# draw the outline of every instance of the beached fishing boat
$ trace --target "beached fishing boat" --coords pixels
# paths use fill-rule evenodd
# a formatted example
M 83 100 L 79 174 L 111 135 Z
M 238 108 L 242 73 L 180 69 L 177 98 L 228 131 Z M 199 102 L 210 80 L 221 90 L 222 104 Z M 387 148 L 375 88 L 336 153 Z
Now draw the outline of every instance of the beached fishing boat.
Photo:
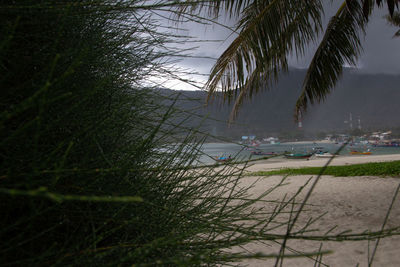
M 334 155 L 328 152 L 321 152 L 313 154 L 316 156 L 314 157 L 323 158 L 330 158 L 334 156 Z
M 254 155 L 276 155 L 276 153 L 274 152 L 268 152 L 256 150 L 255 151 L 251 151 L 251 154 Z
M 289 159 L 308 159 L 314 154 L 312 153 L 290 153 L 288 154 L 284 154 L 285 157 Z
M 370 155 L 373 153 L 370 151 L 359 151 L 354 150 L 350 151 L 350 154 L 353 155 Z
M 221 157 L 217 157 L 216 156 L 215 161 L 220 162 L 228 162 L 232 160 L 231 156 L 226 157 L 224 156 L 219 156 Z

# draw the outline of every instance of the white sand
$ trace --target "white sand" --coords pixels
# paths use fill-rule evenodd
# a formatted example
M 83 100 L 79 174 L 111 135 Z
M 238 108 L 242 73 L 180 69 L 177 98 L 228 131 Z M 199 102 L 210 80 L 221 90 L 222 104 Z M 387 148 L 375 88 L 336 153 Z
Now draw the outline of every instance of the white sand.
M 296 225 L 298 229 L 305 225 L 310 217 L 315 218 L 327 211 L 327 214 L 308 227 L 318 231 L 306 235 L 320 235 L 337 225 L 332 234 L 336 234 L 349 229 L 354 233 L 360 233 L 366 230 L 377 231 L 381 229 L 387 211 L 400 180 L 396 178 L 366 177 L 338 177 L 322 176 L 307 204 L 313 204 L 307 207 L 300 217 Z M 368 266 L 368 241 L 360 241 L 328 242 L 324 241 L 322 250 L 333 250 L 332 254 L 324 256 L 321 266 Z M 373 266 L 400 266 L 400 236 L 381 239 L 375 258 Z M 285 185 L 280 187 L 265 197 L 266 200 L 282 200 L 286 193 L 288 197 L 295 194 L 306 182 L 311 176 L 291 176 L 285 181 Z M 273 169 L 285 167 L 320 166 L 326 163 L 326 158 L 316 160 L 296 160 L 256 164 L 251 167 L 252 171 Z M 271 177 L 245 177 L 242 181 L 242 186 L 247 186 L 260 179 L 251 190 L 251 195 L 256 196 L 275 186 L 281 181 L 282 177 L 273 176 Z M 338 165 L 376 161 L 400 160 L 400 155 L 385 155 L 383 156 L 357 156 L 341 157 L 334 159 L 333 163 Z M 317 252 L 321 241 L 313 241 L 295 240 L 288 243 L 290 248 L 307 252 Z M 268 254 L 276 254 L 280 250 L 278 245 L 254 243 L 246 246 L 245 250 L 253 252 L 262 252 Z M 400 194 L 395 202 L 385 229 L 400 226 Z M 299 259 L 285 259 L 283 266 L 314 266 L 314 262 L 306 258 Z M 252 266 L 274 266 L 274 259 L 267 260 L 250 260 L 243 262 L 243 265 Z M 260 203 L 257 207 L 262 207 L 268 211 L 272 211 L 276 204 Z M 296 202 L 301 202 L 310 186 L 308 185 L 296 199 Z M 370 241 L 370 251 L 371 253 L 376 241 Z M 283 213 L 279 220 L 287 220 L 287 216 Z M 273 233 L 284 233 L 285 229 L 278 230 Z M 286 254 L 292 254 L 288 250 Z
M 275 170 L 285 168 L 315 167 L 320 166 L 324 166 L 328 162 L 329 158 L 312 158 L 308 160 L 304 159 L 286 159 L 282 157 L 277 157 L 257 162 L 248 168 L 246 169 L 251 172 L 256 171 L 262 171 Z M 337 156 L 331 161 L 330 165 L 343 165 L 364 163 L 373 162 L 379 162 L 400 160 L 400 154 L 390 154 L 388 155 L 363 155 Z

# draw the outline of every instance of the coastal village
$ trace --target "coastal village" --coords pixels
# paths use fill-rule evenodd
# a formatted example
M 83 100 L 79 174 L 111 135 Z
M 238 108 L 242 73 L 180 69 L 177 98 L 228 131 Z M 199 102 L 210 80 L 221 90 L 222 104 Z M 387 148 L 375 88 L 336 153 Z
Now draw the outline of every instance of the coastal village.
M 256 146 L 260 144 L 279 144 L 285 142 L 305 142 L 326 143 L 330 143 L 341 144 L 346 142 L 353 145 L 368 145 L 380 147 L 396 147 L 400 146 L 400 139 L 397 135 L 393 137 L 392 131 L 377 131 L 365 134 L 358 136 L 347 134 L 326 134 L 323 139 L 307 139 L 283 140 L 277 136 L 263 137 L 259 138 L 255 135 L 242 136 L 239 142 L 241 144 Z
M 225 151 L 219 151 L 214 160 L 218 162 L 222 162 L 231 161 L 235 158 L 234 154 L 237 153 L 244 155 L 249 153 L 253 156 L 282 156 L 288 159 L 304 159 L 308 160 L 312 158 L 330 158 L 336 155 L 357 155 L 361 156 L 365 155 L 394 153 L 386 149 L 400 147 L 400 139 L 394 138 L 391 131 L 376 131 L 369 134 L 364 134 L 360 136 L 354 136 L 346 134 L 326 134 L 323 139 L 317 140 L 282 140 L 278 137 L 271 136 L 258 139 L 256 135 L 243 135 L 238 143 L 242 148 L 225 147 Z M 242 149 L 244 152 L 237 152 Z

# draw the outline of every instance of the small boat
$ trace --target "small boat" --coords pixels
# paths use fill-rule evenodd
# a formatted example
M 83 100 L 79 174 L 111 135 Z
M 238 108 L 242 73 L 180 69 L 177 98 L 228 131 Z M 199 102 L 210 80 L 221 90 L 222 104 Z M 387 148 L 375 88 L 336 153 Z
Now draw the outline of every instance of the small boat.
M 322 152 L 318 153 L 315 153 L 314 155 L 319 158 L 330 158 L 334 156 L 334 155 L 328 152 Z
M 362 151 L 364 152 L 353 150 L 349 152 L 351 153 L 349 154 L 354 155 L 371 155 L 372 153 L 373 152 L 367 151 Z
M 276 155 L 276 154 L 275 152 L 271 152 L 259 151 L 255 150 L 257 151 L 251 151 L 251 154 L 254 155 Z
M 215 160 L 215 161 L 220 162 L 228 162 L 232 160 L 231 156 L 227 157 L 221 156 L 220 157 L 216 157 Z
M 312 153 L 291 153 L 289 154 L 284 154 L 285 157 L 289 159 L 308 159 L 314 154 Z

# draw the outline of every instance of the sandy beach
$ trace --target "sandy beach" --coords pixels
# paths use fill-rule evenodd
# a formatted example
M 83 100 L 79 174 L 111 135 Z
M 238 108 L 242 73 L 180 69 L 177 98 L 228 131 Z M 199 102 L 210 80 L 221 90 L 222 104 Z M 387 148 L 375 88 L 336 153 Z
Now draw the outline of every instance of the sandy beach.
M 265 160 L 258 161 L 246 169 L 250 172 L 274 170 L 285 168 L 315 167 L 319 167 L 323 166 L 328 162 L 329 158 L 311 158 L 310 160 L 300 159 L 286 159 L 282 157 L 278 157 Z M 342 155 L 334 157 L 330 164 L 331 166 L 342 165 L 356 164 L 372 162 L 378 162 L 393 161 L 400 160 L 400 154 L 388 154 L 384 155 L 362 155 L 360 156 L 356 155 L 342 156 Z
M 340 177 L 322 176 L 307 203 L 308 204 L 296 223 L 294 231 L 301 229 L 308 223 L 310 218 L 314 218 L 324 215 L 306 228 L 313 231 L 303 234 L 310 236 L 323 235 L 331 229 L 336 226 L 328 235 L 335 235 L 344 231 L 348 234 L 355 234 L 367 231 L 380 231 L 397 187 L 400 182 L 399 178 L 365 177 Z M 321 266 L 368 266 L 368 258 L 372 253 L 376 241 L 323 241 L 322 250 L 332 251 L 331 255 L 323 255 Z M 287 199 L 294 195 L 311 178 L 309 183 L 296 198 L 295 202 L 301 202 L 304 198 L 316 176 L 293 176 L 287 178 L 281 186 L 279 186 L 263 199 L 270 201 L 282 201 L 285 195 Z M 381 239 L 372 266 L 400 266 L 400 235 Z M 289 167 L 316 166 L 323 166 L 328 159 L 292 160 L 276 159 L 259 162 L 249 167 L 249 171 L 269 170 Z M 261 177 L 253 177 L 247 176 L 242 179 L 242 186 L 248 186 L 256 182 L 250 192 L 252 196 L 257 196 L 278 185 L 282 180 L 281 176 Z M 333 159 L 331 165 L 341 165 L 361 163 L 400 160 L 400 155 L 391 155 L 344 156 Z M 293 251 L 314 252 L 318 251 L 322 241 L 296 240 L 289 240 L 286 254 L 293 255 Z M 271 243 L 255 243 L 249 244 L 243 248 L 236 248 L 235 251 L 260 252 L 267 254 L 275 254 L 279 252 L 279 245 Z M 400 193 L 396 199 L 384 229 L 400 227 Z M 283 266 L 314 266 L 315 262 L 308 258 L 284 259 Z M 275 262 L 274 258 L 266 260 L 249 260 L 242 262 L 244 266 L 273 266 Z M 264 202 L 257 204 L 257 208 L 262 208 L 267 212 L 271 211 L 276 207 L 276 203 Z M 287 212 L 277 217 L 276 221 L 284 221 L 288 219 Z M 273 229 L 271 233 L 285 233 L 286 228 Z M 290 210 L 293 206 L 289 205 L 286 210 Z M 295 205 L 294 210 L 299 206 Z

